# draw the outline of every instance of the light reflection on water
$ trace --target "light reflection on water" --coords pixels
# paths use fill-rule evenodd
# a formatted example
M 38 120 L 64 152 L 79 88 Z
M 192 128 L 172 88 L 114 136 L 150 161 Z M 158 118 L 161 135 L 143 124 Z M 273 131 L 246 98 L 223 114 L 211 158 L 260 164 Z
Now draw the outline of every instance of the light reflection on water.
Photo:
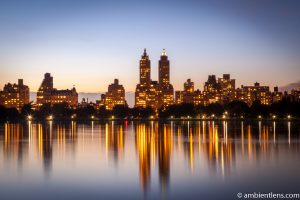
M 97 198 L 177 198 L 198 198 L 203 196 L 213 198 L 228 197 L 234 200 L 237 192 L 299 192 L 300 164 L 300 128 L 298 122 L 266 122 L 256 121 L 252 122 L 212 121 L 174 121 L 162 123 L 156 122 L 115 122 L 102 123 L 92 122 L 85 124 L 73 122 L 67 123 L 57 123 L 53 122 L 16 124 L 5 123 L 0 126 L 0 191 L 3 199 L 53 198 L 58 194 L 64 198 L 80 199 L 84 197 Z M 17 187 L 18 193 L 12 192 Z

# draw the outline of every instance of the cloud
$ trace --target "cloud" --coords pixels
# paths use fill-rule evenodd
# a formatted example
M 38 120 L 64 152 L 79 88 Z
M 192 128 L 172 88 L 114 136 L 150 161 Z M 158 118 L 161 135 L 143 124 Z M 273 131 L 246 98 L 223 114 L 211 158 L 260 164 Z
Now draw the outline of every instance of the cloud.
M 279 90 L 282 91 L 291 91 L 293 89 L 298 89 L 296 90 L 300 89 L 300 79 L 299 81 L 292 83 L 289 84 L 284 86 L 279 87 Z

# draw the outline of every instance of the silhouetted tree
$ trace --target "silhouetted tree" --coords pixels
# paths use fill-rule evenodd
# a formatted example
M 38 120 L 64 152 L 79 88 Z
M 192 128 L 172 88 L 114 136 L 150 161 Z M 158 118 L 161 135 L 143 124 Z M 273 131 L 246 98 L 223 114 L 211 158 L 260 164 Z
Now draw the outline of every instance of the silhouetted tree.
M 139 118 L 149 118 L 150 116 L 155 114 L 154 110 L 150 107 L 143 108 L 141 107 L 135 107 L 131 109 L 130 112 L 132 117 Z
M 238 117 L 244 115 L 242 116 L 247 116 L 249 112 L 249 108 L 247 104 L 248 103 L 246 103 L 242 101 L 233 101 L 229 103 L 225 106 L 225 109 L 228 113 L 230 117 Z
M 250 117 L 256 118 L 259 115 L 261 115 L 265 117 L 269 117 L 268 116 L 270 113 L 270 107 L 266 105 L 261 104 L 259 101 L 254 101 L 250 108 Z
M 44 120 L 45 119 L 50 115 L 52 115 L 52 107 L 50 103 L 46 103 L 48 104 L 44 104 L 35 112 L 34 116 L 36 116 L 34 117 L 40 120 Z
M 173 116 L 177 118 L 190 116 L 194 116 L 196 113 L 195 109 L 193 104 L 184 103 L 182 104 L 176 105 L 172 105 L 168 107 L 165 109 L 160 109 L 159 112 L 159 117 L 161 118 L 165 118 Z
M 205 110 L 206 114 L 210 115 L 215 114 L 213 115 L 219 116 L 223 114 L 224 112 L 224 108 L 221 104 L 217 103 L 212 103 L 205 107 Z
M 96 110 L 93 106 L 89 105 L 89 106 L 77 108 L 75 112 L 77 116 L 78 119 L 90 119 L 91 116 L 95 116 L 97 115 L 97 111 Z
M 64 103 L 54 104 L 52 108 L 52 112 L 56 120 L 57 119 L 68 119 L 70 118 L 72 114 L 72 110 L 66 102 Z
M 16 121 L 18 120 L 20 116 L 18 110 L 15 108 L 7 108 L 6 111 L 6 120 L 12 121 Z
M 117 105 L 113 108 L 112 113 L 116 118 L 123 118 L 128 117 L 129 113 L 129 111 L 130 111 L 128 106 L 126 105 Z
M 32 105 L 33 104 L 30 103 L 26 104 L 22 107 L 21 112 L 21 116 L 23 119 L 27 117 L 28 115 L 32 115 L 33 113 Z

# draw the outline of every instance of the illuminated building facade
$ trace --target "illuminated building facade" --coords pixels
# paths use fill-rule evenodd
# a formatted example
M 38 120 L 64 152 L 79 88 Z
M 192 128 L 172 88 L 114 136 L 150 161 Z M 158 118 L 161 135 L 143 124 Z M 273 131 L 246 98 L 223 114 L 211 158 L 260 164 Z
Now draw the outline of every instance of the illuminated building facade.
M 159 82 L 155 81 L 152 81 L 150 76 L 151 72 L 151 66 L 148 54 L 144 48 L 144 52 L 141 58 L 140 63 L 140 83 L 136 85 L 135 98 L 135 107 L 150 107 L 156 110 L 164 106 L 168 106 L 174 103 L 174 91 L 173 87 L 170 83 L 170 67 L 168 58 L 164 50 L 162 54 L 159 63 Z
M 7 108 L 16 108 L 19 112 L 24 105 L 29 103 L 29 87 L 23 84 L 23 79 L 18 79 L 18 84 L 13 84 L 9 83 L 4 86 L 3 91 L 0 91 L 0 105 L 4 105 Z
M 220 95 L 221 99 L 220 99 L 222 103 L 227 103 L 233 100 L 234 100 L 235 83 L 235 79 L 231 79 L 230 76 L 230 74 L 223 74 L 223 76 L 222 78 L 218 78 L 218 82 L 221 95 L 220 93 Z
M 239 89 L 235 90 L 235 98 L 238 100 L 246 102 L 248 105 L 252 105 L 253 102 L 257 101 L 265 105 L 270 105 L 272 102 L 272 94 L 270 91 L 268 86 L 260 86 L 260 84 L 256 82 L 255 84 L 254 82 L 254 86 L 242 86 L 241 89 Z
M 174 91 L 173 87 L 170 83 L 170 63 L 164 48 L 163 51 L 159 61 L 159 87 L 160 91 L 159 102 L 159 107 L 164 106 L 168 106 L 173 104 L 174 100 Z
M 105 92 L 107 93 L 101 95 L 100 106 L 104 106 L 107 108 L 105 109 L 111 110 L 117 105 L 126 105 L 125 96 L 125 90 L 123 86 L 119 84 L 119 80 L 118 79 L 114 79 L 114 83 L 113 83 L 108 86 L 108 92 Z
M 209 75 L 208 79 L 205 83 L 203 92 L 194 89 L 194 83 L 189 78 L 184 84 L 184 91 L 175 91 L 175 100 L 176 104 L 185 103 L 191 103 L 195 105 L 207 105 L 212 103 L 216 103 L 225 104 L 235 100 L 243 101 L 250 105 L 255 101 L 261 102 L 261 104 L 270 105 L 272 102 L 276 102 L 282 99 L 282 93 L 278 91 L 278 87 L 274 89 L 274 93 L 271 93 L 268 86 L 260 86 L 260 83 L 255 83 L 254 86 L 242 86 L 242 88 L 235 88 L 235 79 L 231 79 L 229 74 L 223 74 L 223 77 L 217 80 L 215 75 Z
M 207 82 L 205 82 L 204 86 L 204 90 L 203 92 L 205 105 L 213 103 L 221 103 L 220 86 L 217 82 L 216 77 L 215 75 L 209 75 L 208 78 Z
M 278 87 L 274 87 L 274 92 L 272 94 L 272 102 L 275 103 L 273 102 L 278 102 L 282 100 L 283 96 L 283 93 L 281 92 L 279 92 Z
M 78 104 L 78 94 L 74 86 L 70 91 L 69 89 L 63 90 L 57 90 L 57 89 L 53 87 L 53 78 L 50 73 L 46 73 L 37 93 L 37 105 L 40 106 L 47 103 L 53 104 L 64 103 L 69 103 L 67 104 L 75 108 Z

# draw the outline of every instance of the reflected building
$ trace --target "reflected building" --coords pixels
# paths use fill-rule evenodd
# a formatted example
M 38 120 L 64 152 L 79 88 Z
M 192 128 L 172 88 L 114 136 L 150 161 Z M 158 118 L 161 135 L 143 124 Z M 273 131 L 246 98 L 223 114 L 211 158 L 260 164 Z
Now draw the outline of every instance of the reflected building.
M 147 192 L 148 189 L 150 184 L 151 174 L 151 152 L 153 147 L 152 138 L 151 130 L 144 124 L 137 124 L 135 128 L 136 134 L 136 146 L 137 152 L 139 159 L 139 172 L 140 182 L 143 192 Z
M 142 188 L 144 192 L 147 192 L 150 184 L 151 176 L 151 164 L 158 160 L 158 173 L 161 190 L 164 195 L 167 191 L 169 186 L 170 170 L 171 166 L 170 162 L 172 149 L 173 137 L 170 126 L 166 124 L 155 123 L 150 126 L 149 124 L 142 123 L 136 125 L 135 129 L 136 133 L 136 147 L 139 159 L 140 175 L 140 183 Z
M 123 126 L 124 125 L 120 124 L 115 125 L 113 121 L 111 124 L 107 123 L 105 125 L 105 144 L 107 152 L 108 153 L 109 153 L 112 155 L 115 162 L 117 164 L 120 158 L 122 158 L 122 157 L 124 153 L 125 143 Z
M 16 161 L 18 167 L 22 167 L 24 156 L 26 156 L 27 153 L 28 155 L 28 150 L 27 145 L 22 141 L 26 139 L 24 127 L 20 124 L 15 124 L 5 123 L 4 126 L 3 144 L 4 143 L 3 149 L 5 161 L 3 162 L 9 162 Z
M 50 124 L 39 124 L 38 127 L 38 140 L 39 154 L 40 154 L 43 161 L 44 168 L 45 172 L 44 170 L 46 176 L 50 176 L 50 173 L 52 169 L 52 159 L 53 155 L 52 140 L 52 122 L 48 123 Z
M 2 105 L 6 107 L 7 108 L 15 108 L 19 111 L 21 111 L 21 109 L 24 105 L 29 103 L 29 87 L 25 85 L 24 86 L 23 79 L 18 79 L 18 84 L 13 84 L 9 83 L 4 86 L 3 91 L 0 91 L 0 105 Z
M 169 186 L 170 172 L 171 165 L 170 162 L 172 150 L 173 136 L 173 134 L 169 125 L 165 124 L 161 124 L 159 125 L 158 138 L 159 136 L 158 143 L 158 160 L 159 182 L 160 180 L 161 189 L 164 195 L 167 191 Z

